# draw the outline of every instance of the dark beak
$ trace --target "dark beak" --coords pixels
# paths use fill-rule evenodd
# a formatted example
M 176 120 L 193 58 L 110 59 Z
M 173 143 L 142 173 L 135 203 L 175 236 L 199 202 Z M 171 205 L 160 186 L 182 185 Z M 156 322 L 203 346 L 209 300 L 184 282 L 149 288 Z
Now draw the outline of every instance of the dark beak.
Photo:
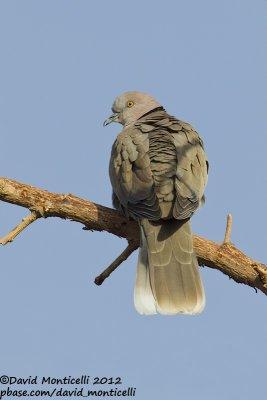
M 108 118 L 104 121 L 103 126 L 106 126 L 113 122 L 118 122 L 118 120 L 119 114 L 117 113 L 112 114 L 109 118 Z

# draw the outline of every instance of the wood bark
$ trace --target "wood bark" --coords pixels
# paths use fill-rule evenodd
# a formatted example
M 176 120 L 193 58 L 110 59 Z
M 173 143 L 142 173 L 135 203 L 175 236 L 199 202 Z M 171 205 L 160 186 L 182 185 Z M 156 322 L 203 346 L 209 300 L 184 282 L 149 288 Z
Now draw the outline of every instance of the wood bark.
M 120 258 L 122 262 L 130 254 L 129 247 L 133 252 L 139 245 L 139 230 L 136 222 L 128 220 L 118 212 L 114 210 L 78 197 L 72 194 L 61 194 L 53 193 L 25 184 L 6 178 L 1 177 L 0 180 L 0 200 L 20 206 L 24 207 L 30 210 L 31 214 L 27 217 L 14 229 L 0 241 L 0 243 L 5 244 L 9 242 L 31 223 L 38 218 L 57 217 L 74 221 L 83 224 L 85 229 L 100 231 L 106 231 L 119 237 L 127 239 L 129 245 L 120 257 L 114 261 L 108 269 L 108 275 L 115 269 L 114 264 Z M 267 294 L 267 266 L 247 256 L 233 245 L 230 240 L 228 231 L 227 239 L 222 245 L 194 234 L 194 247 L 200 265 L 219 270 L 237 282 L 250 286 Z M 102 283 L 102 273 L 99 279 Z

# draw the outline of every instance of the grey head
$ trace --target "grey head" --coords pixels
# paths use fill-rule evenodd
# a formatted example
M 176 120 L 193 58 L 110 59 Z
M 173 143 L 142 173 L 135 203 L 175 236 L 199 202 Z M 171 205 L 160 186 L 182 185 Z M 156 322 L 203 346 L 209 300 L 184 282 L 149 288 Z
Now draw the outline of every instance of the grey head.
M 124 126 L 128 126 L 136 122 L 140 118 L 147 113 L 151 111 L 156 108 L 161 107 L 160 103 L 151 96 L 145 93 L 133 91 L 129 91 L 131 92 L 126 92 L 117 97 L 116 98 L 112 106 L 112 110 L 113 114 L 109 118 L 105 120 L 104 125 L 105 126 L 113 122 L 116 122 L 120 123 Z

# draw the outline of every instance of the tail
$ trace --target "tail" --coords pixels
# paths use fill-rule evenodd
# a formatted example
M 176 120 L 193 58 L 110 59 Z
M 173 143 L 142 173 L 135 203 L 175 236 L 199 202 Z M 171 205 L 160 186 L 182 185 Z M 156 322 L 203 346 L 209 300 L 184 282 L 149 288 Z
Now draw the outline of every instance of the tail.
M 135 308 L 141 314 L 175 314 L 179 313 L 188 314 L 196 314 L 201 312 L 205 305 L 205 295 L 199 271 L 197 260 L 193 250 L 193 239 L 191 230 L 190 221 L 167 220 L 158 222 L 149 221 L 144 219 L 140 222 L 141 238 L 141 244 L 137 268 L 137 273 L 134 296 Z

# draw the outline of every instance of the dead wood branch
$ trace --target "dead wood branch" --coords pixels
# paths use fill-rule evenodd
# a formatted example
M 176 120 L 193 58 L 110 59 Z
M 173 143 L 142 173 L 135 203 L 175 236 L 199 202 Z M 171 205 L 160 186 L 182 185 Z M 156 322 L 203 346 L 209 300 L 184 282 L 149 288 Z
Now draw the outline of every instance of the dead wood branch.
M 129 242 L 128 246 L 126 248 L 101 274 L 95 278 L 95 284 L 100 285 L 101 285 L 108 276 L 124 261 L 139 247 L 138 243 L 134 242 Z
M 59 194 L 53 193 L 43 190 L 5 178 L 0 178 L 0 200 L 20 206 L 24 207 L 35 213 L 40 217 L 57 217 L 74 221 L 81 223 L 89 230 L 106 231 L 120 237 L 126 238 L 131 245 L 136 248 L 139 246 L 139 232 L 137 223 L 133 221 L 129 221 L 116 211 L 112 209 L 93 203 L 70 194 Z M 267 266 L 256 261 L 247 256 L 238 249 L 230 242 L 225 242 L 221 245 L 196 235 L 194 237 L 194 246 L 200 265 L 204 265 L 219 270 L 237 282 L 248 285 L 267 294 Z M 128 248 L 124 252 L 124 256 L 131 253 Z M 118 259 L 111 264 L 112 268 L 107 270 L 109 273 Z
M 225 243 L 230 243 L 232 227 L 232 215 L 230 214 L 228 214 L 227 217 L 226 229 L 225 233 L 224 242 L 222 243 L 227 244 Z
M 0 244 L 5 245 L 8 243 L 13 241 L 17 235 L 18 235 L 28 226 L 32 223 L 39 217 L 38 213 L 37 213 L 33 211 L 28 216 L 24 217 L 20 223 L 12 230 L 6 235 L 4 237 L 0 238 Z

